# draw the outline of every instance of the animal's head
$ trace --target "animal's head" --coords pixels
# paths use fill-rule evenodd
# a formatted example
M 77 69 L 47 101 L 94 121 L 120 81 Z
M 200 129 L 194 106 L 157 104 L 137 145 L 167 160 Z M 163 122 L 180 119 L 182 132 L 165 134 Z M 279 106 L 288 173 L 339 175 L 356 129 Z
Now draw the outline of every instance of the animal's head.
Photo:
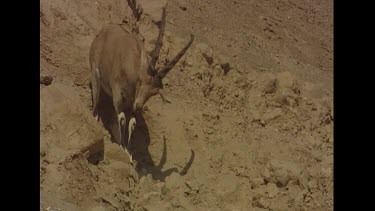
M 155 48 L 151 54 L 151 61 L 147 71 L 150 76 L 148 80 L 138 82 L 137 92 L 133 106 L 133 111 L 137 111 L 141 110 L 146 102 L 153 96 L 159 93 L 159 89 L 163 89 L 163 85 L 162 80 L 174 66 L 178 62 L 188 49 L 194 40 L 194 36 L 192 34 L 190 40 L 184 47 L 165 67 L 158 71 L 155 68 L 156 64 L 158 60 L 164 34 L 166 12 L 164 7 L 163 10 L 162 20 L 160 26 L 159 34 L 158 39 L 156 43 Z

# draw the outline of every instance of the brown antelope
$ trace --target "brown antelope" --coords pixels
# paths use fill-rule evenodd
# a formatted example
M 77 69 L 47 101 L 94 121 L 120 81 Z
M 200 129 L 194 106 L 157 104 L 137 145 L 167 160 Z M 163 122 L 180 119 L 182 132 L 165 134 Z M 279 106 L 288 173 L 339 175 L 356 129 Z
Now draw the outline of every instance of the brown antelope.
M 164 34 L 166 14 L 165 8 L 163 8 L 162 18 L 157 41 L 151 56 L 151 61 L 149 62 L 143 42 L 137 34 L 126 31 L 120 24 L 110 24 L 102 28 L 92 43 L 90 50 L 89 58 L 92 74 L 91 79 L 93 99 L 93 115 L 99 120 L 98 106 L 100 90 L 102 90 L 112 98 L 117 117 L 121 144 L 122 131 L 125 127 L 127 119 L 134 115 L 134 113 L 140 111 L 149 98 L 159 93 L 162 96 L 158 91 L 163 88 L 162 80 L 186 52 L 194 40 L 193 34 L 190 40 L 178 54 L 163 68 L 159 71 L 156 71 L 155 67 L 158 60 Z M 129 134 L 127 147 L 129 144 L 131 134 L 135 127 L 135 118 L 133 117 L 129 122 Z M 132 156 L 125 147 L 125 149 L 132 162 Z

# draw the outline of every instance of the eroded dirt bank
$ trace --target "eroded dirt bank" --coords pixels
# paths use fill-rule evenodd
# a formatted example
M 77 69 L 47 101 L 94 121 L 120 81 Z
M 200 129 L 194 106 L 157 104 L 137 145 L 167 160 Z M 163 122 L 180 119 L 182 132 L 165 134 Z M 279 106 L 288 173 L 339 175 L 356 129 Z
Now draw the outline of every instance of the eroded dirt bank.
M 88 54 L 91 43 L 102 26 L 107 23 L 121 23 L 125 17 L 130 17 L 131 13 L 126 0 L 104 1 L 41 0 L 40 17 L 40 66 L 41 79 L 40 137 L 40 178 L 41 210 L 242 210 L 333 210 L 333 2 L 292 0 L 286 1 L 257 1 L 235 0 L 231 1 L 169 0 L 167 7 L 167 24 L 161 60 L 171 59 L 189 38 L 190 32 L 196 36 L 192 46 L 163 82 L 165 86 L 164 94 L 171 103 L 163 103 L 159 96 L 151 98 L 143 115 L 144 121 L 137 126 L 134 138 L 137 142 L 134 148 L 137 167 L 130 165 L 127 155 L 116 143 L 112 143 L 111 125 L 106 129 L 102 122 L 96 122 L 91 112 L 91 92 L 89 86 L 90 73 L 88 59 Z M 146 49 L 150 52 L 157 37 L 157 28 L 154 22 L 160 20 L 161 8 L 167 1 L 139 1 L 145 11 L 140 23 L 140 30 L 146 40 Z

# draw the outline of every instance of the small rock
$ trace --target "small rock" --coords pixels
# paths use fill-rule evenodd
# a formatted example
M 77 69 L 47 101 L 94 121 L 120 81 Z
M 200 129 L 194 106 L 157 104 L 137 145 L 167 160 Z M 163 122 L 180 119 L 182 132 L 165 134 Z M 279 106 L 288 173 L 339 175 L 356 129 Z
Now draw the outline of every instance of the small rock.
M 196 71 L 195 74 L 194 72 L 192 77 L 195 77 L 201 80 L 202 80 L 203 76 L 203 72 L 205 72 L 203 70 L 200 70 Z
M 238 188 L 238 177 L 235 176 L 234 172 L 229 172 L 227 173 L 222 175 L 216 184 L 215 191 L 216 194 L 221 197 L 228 196 L 234 194 Z
M 184 11 L 188 10 L 187 9 L 187 7 L 183 6 L 179 6 L 180 9 Z
M 278 118 L 279 117 L 283 115 L 283 113 L 281 109 L 282 108 L 276 108 L 270 112 L 266 113 L 263 117 L 262 119 L 267 123 Z
M 170 38 L 171 36 L 171 32 L 169 31 L 165 31 L 165 37 Z
M 259 112 L 257 110 L 254 110 L 250 113 L 252 113 L 253 120 L 251 121 L 259 121 L 261 118 Z
M 193 66 L 193 62 L 189 60 L 188 61 L 187 59 L 186 64 L 188 67 L 192 67 Z
M 306 189 L 302 190 L 296 195 L 298 196 L 296 196 L 294 201 L 297 203 L 303 203 L 303 200 L 305 196 L 308 192 L 308 190 Z
M 194 182 L 188 181 L 185 182 L 185 183 L 187 187 L 191 190 L 190 193 L 198 193 L 199 191 L 199 189 L 198 184 L 197 186 Z
M 268 193 L 268 197 L 270 198 L 274 198 L 279 192 L 278 188 L 277 188 L 276 184 L 272 183 L 268 183 L 266 191 Z
M 298 183 L 298 179 L 300 175 L 301 171 L 300 169 L 295 163 L 273 159 L 273 160 L 270 161 L 270 169 L 273 170 L 274 174 L 274 182 L 275 180 L 277 186 L 280 187 L 285 187 L 288 183 L 290 180 L 294 183 Z
M 47 86 L 51 84 L 53 80 L 53 77 L 50 75 L 40 75 L 40 84 L 46 85 Z
M 317 142 L 313 136 L 309 135 L 306 139 L 310 146 L 315 147 L 317 144 Z
M 273 100 L 271 100 L 281 105 L 291 105 L 292 103 L 287 99 L 291 97 L 289 97 L 286 95 L 283 94 L 275 96 Z
M 181 186 L 181 181 L 180 183 L 181 177 L 178 173 L 174 172 L 170 175 L 171 176 L 166 177 L 165 181 L 165 185 L 168 190 L 173 191 L 177 189 Z
M 267 168 L 263 171 L 262 176 L 265 182 L 269 183 L 270 182 L 272 178 L 268 168 Z
M 231 69 L 229 61 L 225 56 L 221 55 L 220 54 L 218 60 L 219 62 L 221 67 L 224 71 L 224 75 L 226 75 L 229 71 Z
M 270 203 L 265 199 L 263 198 L 265 197 L 262 197 L 257 201 L 256 206 L 260 208 L 267 209 L 269 207 Z
M 266 101 L 267 108 L 268 107 L 273 107 L 280 108 L 282 105 L 280 103 L 273 101 Z
M 305 204 L 306 203 L 310 202 L 310 201 L 312 198 L 308 196 L 307 195 L 304 199 Z
M 329 166 L 328 168 L 322 168 L 322 173 L 323 177 L 328 178 L 330 178 L 332 175 L 332 170 Z
M 156 189 L 157 190 L 163 195 L 165 195 L 167 192 L 167 190 L 164 182 L 159 182 L 154 185 Z
M 219 76 L 217 77 L 222 76 L 224 75 L 224 70 L 221 69 L 220 66 L 215 66 L 214 69 L 215 76 Z
M 212 50 L 207 44 L 203 43 L 198 43 L 196 47 L 197 49 L 203 56 L 206 60 L 209 65 L 211 65 L 213 62 L 213 52 Z
M 331 123 L 331 117 L 330 116 L 326 116 L 323 121 L 326 125 L 327 125 Z
M 173 25 L 174 24 L 174 20 L 173 19 L 170 19 L 169 18 L 168 23 Z
M 308 185 L 309 190 L 312 191 L 316 189 L 318 187 L 317 180 L 313 178 L 313 179 L 310 180 L 307 185 Z
M 293 88 L 293 85 L 295 81 L 295 79 L 294 75 L 293 75 L 289 72 L 288 71 L 284 71 L 284 72 L 279 73 L 277 76 L 280 86 L 283 87 L 291 89 Z
M 264 184 L 264 179 L 262 178 L 256 178 L 251 181 L 251 186 L 253 189 L 258 187 L 259 186 Z
M 288 104 L 293 107 L 295 107 L 297 105 L 297 101 L 294 99 L 290 97 L 287 97 L 286 99 Z
M 333 143 L 334 139 L 333 135 L 330 135 L 329 139 L 328 140 L 329 143 Z
M 301 91 L 300 90 L 300 86 L 298 82 L 296 81 L 294 81 L 292 87 L 293 92 L 298 95 L 300 95 Z
M 280 169 L 275 172 L 274 176 L 276 180 L 278 188 L 279 187 L 285 187 L 288 183 L 290 179 L 290 177 L 287 171 L 283 170 L 284 169 Z
M 265 124 L 267 123 L 263 120 L 260 120 L 260 124 L 263 126 L 267 125 Z
M 163 78 L 163 81 L 164 85 L 170 85 L 170 83 L 169 78 Z
M 300 211 L 308 211 L 309 209 L 305 206 L 301 206 L 300 209 Z
M 274 79 L 270 79 L 266 84 L 264 88 L 264 92 L 267 94 L 271 94 L 276 92 L 277 88 L 277 84 L 278 84 L 277 78 L 272 78 Z
M 167 0 L 159 0 L 157 4 L 153 4 L 148 2 L 149 1 L 139 1 L 140 8 L 142 8 L 142 12 L 145 14 L 146 14 L 151 18 L 153 22 L 157 23 L 158 22 L 162 19 L 162 15 L 161 11 L 164 6 L 165 8 L 167 4 Z
M 203 55 L 209 65 L 211 65 L 213 62 L 213 53 L 211 49 L 210 50 L 203 53 Z
M 306 172 L 308 176 L 307 178 L 318 178 L 321 172 L 321 167 L 318 165 L 314 165 L 316 166 L 312 166 L 306 169 Z M 324 159 L 320 164 L 321 165 L 326 165 L 327 163 L 326 164 Z
M 106 210 L 104 206 L 102 205 L 98 205 L 93 207 L 89 210 L 94 211 L 105 211 Z
M 312 110 L 315 111 L 317 110 L 317 105 L 315 104 L 312 105 Z

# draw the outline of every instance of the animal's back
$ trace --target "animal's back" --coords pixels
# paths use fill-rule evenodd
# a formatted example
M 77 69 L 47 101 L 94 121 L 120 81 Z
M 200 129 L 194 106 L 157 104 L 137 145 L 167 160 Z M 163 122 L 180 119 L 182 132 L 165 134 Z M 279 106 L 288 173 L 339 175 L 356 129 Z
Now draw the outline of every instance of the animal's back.
M 120 84 L 131 96 L 134 91 L 135 93 L 135 88 L 141 65 L 141 50 L 139 41 L 134 35 L 127 32 L 118 25 L 114 24 L 111 24 L 106 26 L 102 29 L 94 40 L 91 46 L 89 58 L 90 60 L 90 64 L 95 66 L 99 70 L 100 80 L 103 89 L 112 97 L 112 85 L 115 83 Z

